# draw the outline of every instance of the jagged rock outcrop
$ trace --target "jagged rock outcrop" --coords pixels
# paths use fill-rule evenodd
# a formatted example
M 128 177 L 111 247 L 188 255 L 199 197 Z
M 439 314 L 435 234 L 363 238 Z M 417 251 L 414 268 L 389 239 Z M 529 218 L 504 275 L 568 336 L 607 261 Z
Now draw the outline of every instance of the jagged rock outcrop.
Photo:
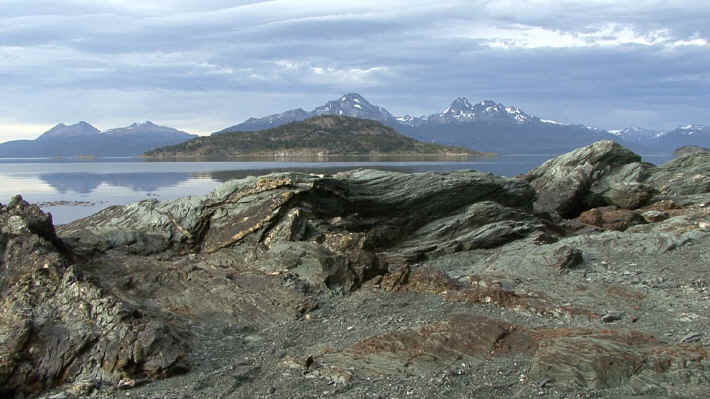
M 0 284 L 0 395 L 8 397 L 37 393 L 57 385 L 81 379 L 89 379 L 95 383 L 116 383 L 122 378 L 160 378 L 184 371 L 188 368 L 184 361 L 186 347 L 178 333 L 164 320 L 133 306 L 102 290 L 84 276 L 79 266 L 73 264 L 73 256 L 56 235 L 49 215 L 44 214 L 36 205 L 31 205 L 17 196 L 6 206 L 0 207 L 0 249 L 2 253 Z
M 430 252 L 453 251 L 482 247 L 494 247 L 543 227 L 529 212 L 534 192 L 526 182 L 477 172 L 457 172 L 441 175 L 431 173 L 415 174 L 359 170 L 326 177 L 305 174 L 289 173 L 248 178 L 227 183 L 206 197 L 182 199 L 168 202 L 146 201 L 122 207 L 109 208 L 91 217 L 62 227 L 63 238 L 79 253 L 88 255 L 116 248 L 139 255 L 148 255 L 164 251 L 178 254 L 195 253 L 209 255 L 211 263 L 223 267 L 256 267 L 267 272 L 286 270 L 297 274 L 314 287 L 339 287 L 348 291 L 375 275 L 383 273 L 388 263 L 396 263 L 398 258 L 417 259 Z

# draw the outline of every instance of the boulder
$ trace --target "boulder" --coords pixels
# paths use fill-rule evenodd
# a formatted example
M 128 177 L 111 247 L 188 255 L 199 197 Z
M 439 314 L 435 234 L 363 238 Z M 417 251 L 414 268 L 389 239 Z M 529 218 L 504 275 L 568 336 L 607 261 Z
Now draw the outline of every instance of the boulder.
M 585 210 L 593 207 L 612 205 L 628 208 L 637 208 L 652 198 L 653 188 L 642 183 L 654 167 L 650 164 L 641 163 L 641 157 L 613 141 L 600 141 L 549 160 L 539 167 L 530 171 L 524 178 L 536 189 L 537 198 L 534 204 L 534 210 L 539 213 L 549 213 L 556 214 L 564 218 L 573 218 Z
M 626 209 L 636 209 L 646 204 L 653 196 L 656 192 L 654 188 L 647 184 L 643 183 L 651 174 L 655 169 L 651 164 L 639 162 L 631 162 L 615 169 L 600 179 L 593 182 L 589 189 L 589 193 L 585 201 L 586 207 L 595 206 L 611 205 Z

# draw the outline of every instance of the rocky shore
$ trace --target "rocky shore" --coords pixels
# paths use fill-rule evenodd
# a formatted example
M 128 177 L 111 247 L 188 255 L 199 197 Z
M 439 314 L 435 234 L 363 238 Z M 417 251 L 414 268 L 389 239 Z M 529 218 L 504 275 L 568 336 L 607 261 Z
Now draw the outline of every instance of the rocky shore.
M 435 174 L 357 170 L 328 175 L 282 173 L 229 181 L 209 195 L 162 202 L 152 200 L 108 208 L 92 216 L 55 228 L 49 215 L 18 197 L 0 208 L 0 398 L 80 398 L 539 398 L 708 397 L 710 382 L 710 153 L 691 153 L 658 167 L 641 161 L 639 156 L 613 142 L 602 141 L 553 159 L 517 179 L 470 171 Z

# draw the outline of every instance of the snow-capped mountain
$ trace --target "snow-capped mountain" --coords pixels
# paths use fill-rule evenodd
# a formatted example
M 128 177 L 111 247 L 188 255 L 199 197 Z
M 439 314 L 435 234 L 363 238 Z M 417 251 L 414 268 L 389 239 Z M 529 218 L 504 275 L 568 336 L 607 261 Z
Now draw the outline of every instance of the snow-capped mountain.
M 319 115 L 339 115 L 374 120 L 382 122 L 390 122 L 396 119 L 384 108 L 371 104 L 360 95 L 356 93 L 349 93 L 336 100 L 330 101 L 323 105 L 315 108 L 313 112 L 314 116 Z
M 485 100 L 474 104 L 464 97 L 458 97 L 441 112 L 424 118 L 408 119 L 403 120 L 398 118 L 399 126 L 394 127 L 404 133 L 421 140 L 436 142 L 442 144 L 464 146 L 482 151 L 491 151 L 503 153 L 545 153 L 556 154 L 603 139 L 612 139 L 616 138 L 604 130 L 578 125 L 569 125 L 551 120 L 544 120 L 523 111 L 519 107 L 501 104 L 491 100 Z
M 641 143 L 647 143 L 655 141 L 664 133 L 660 130 L 650 129 L 635 127 L 621 129 L 609 130 L 609 134 L 610 133 L 619 137 L 624 140 L 632 142 Z
M 686 136 L 703 135 L 710 133 L 710 129 L 704 125 L 698 124 L 692 124 L 683 126 L 663 135 L 666 135 L 672 133 L 678 135 Z
M 536 122 L 560 124 L 558 122 L 550 121 L 541 122 L 539 118 L 529 115 L 516 106 L 507 106 L 490 100 L 486 100 L 474 105 L 466 97 L 459 97 L 440 113 L 427 116 L 415 116 L 407 115 L 394 117 L 385 107 L 372 104 L 359 94 L 355 93 L 349 93 L 316 108 L 312 111 L 308 112 L 300 108 L 279 113 L 260 118 L 250 118 L 241 123 L 222 130 L 216 133 L 222 133 L 230 131 L 252 131 L 270 128 L 320 115 L 340 115 L 366 119 L 376 120 L 396 128 L 401 126 L 416 127 L 427 124 L 443 124 L 477 122 L 491 122 L 521 124 Z
M 412 127 L 416 127 L 421 125 L 427 123 L 427 116 L 414 116 L 407 114 L 406 115 L 395 117 L 395 120 L 400 124 Z
M 490 100 L 485 100 L 474 105 L 465 97 L 459 97 L 454 100 L 451 105 L 438 114 L 431 115 L 426 119 L 430 123 L 438 123 L 442 124 L 453 123 L 462 123 L 483 121 L 522 124 L 535 121 L 539 121 L 539 119 L 531 116 L 521 110 L 517 107 L 504 105 Z
M 320 115 L 339 115 L 376 120 L 414 138 L 449 145 L 460 145 L 483 151 L 512 152 L 543 152 L 552 154 L 562 152 L 600 140 L 616 140 L 640 152 L 652 151 L 668 151 L 686 144 L 710 145 L 704 141 L 698 141 L 709 130 L 701 125 L 691 125 L 665 133 L 653 129 L 629 128 L 609 131 L 589 126 L 564 123 L 549 119 L 543 119 L 527 113 L 518 107 L 487 100 L 474 103 L 465 97 L 458 97 L 439 113 L 423 116 L 414 116 L 410 114 L 395 116 L 381 106 L 373 104 L 357 93 L 349 93 L 307 112 L 300 108 L 261 118 L 250 118 L 246 121 L 218 132 L 262 130 Z
M 667 150 L 674 150 L 680 147 L 690 145 L 694 145 L 706 147 L 710 147 L 710 127 L 698 124 L 692 124 L 690 125 L 686 125 L 667 132 L 662 133 L 657 139 L 657 144 L 659 148 Z
M 684 146 L 710 146 L 710 128 L 699 124 L 690 124 L 668 131 L 640 128 L 628 128 L 616 130 L 610 130 L 609 132 L 619 137 L 625 145 L 638 152 L 645 152 L 649 151 L 658 152 L 670 152 Z
M 216 132 L 217 134 L 221 133 L 237 131 L 253 131 L 262 130 L 275 127 L 294 122 L 302 121 L 315 116 L 324 115 L 338 115 L 375 120 L 388 124 L 396 123 L 396 119 L 384 108 L 370 103 L 363 97 L 356 93 L 349 93 L 316 108 L 309 112 L 299 108 L 259 118 L 252 117 L 241 123 Z

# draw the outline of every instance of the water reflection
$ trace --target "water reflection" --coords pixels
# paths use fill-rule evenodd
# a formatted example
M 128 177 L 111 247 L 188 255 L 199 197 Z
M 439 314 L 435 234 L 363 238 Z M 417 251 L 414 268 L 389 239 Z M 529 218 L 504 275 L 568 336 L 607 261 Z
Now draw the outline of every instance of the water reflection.
M 188 173 L 125 173 L 105 174 L 83 173 L 51 173 L 49 174 L 40 174 L 38 178 L 63 194 L 69 191 L 85 194 L 88 194 L 94 191 L 103 184 L 106 184 L 117 187 L 125 187 L 135 191 L 139 191 L 152 192 L 164 187 L 174 186 L 189 179 L 192 175 Z

